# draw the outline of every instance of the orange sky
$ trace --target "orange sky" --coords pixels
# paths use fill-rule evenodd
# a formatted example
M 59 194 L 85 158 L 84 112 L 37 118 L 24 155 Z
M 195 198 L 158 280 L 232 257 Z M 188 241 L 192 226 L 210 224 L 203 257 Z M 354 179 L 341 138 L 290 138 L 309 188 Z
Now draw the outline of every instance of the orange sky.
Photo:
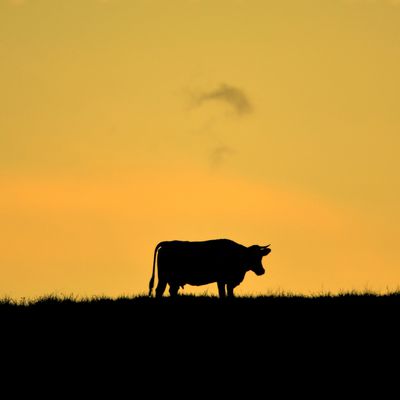
M 28 297 L 51 293 L 100 294 L 113 296 L 145 293 L 150 275 L 154 247 L 160 240 L 202 240 L 225 237 L 246 245 L 271 243 L 272 253 L 263 261 L 268 273 L 260 278 L 248 273 L 237 294 L 289 291 L 304 293 L 369 289 L 381 291 L 398 288 L 400 275 L 397 247 L 400 218 L 399 103 L 400 83 L 400 5 L 397 1 L 227 0 L 79 0 L 0 0 L 0 170 L 0 296 Z M 216 284 L 196 290 L 216 294 Z M 185 293 L 195 290 L 186 286 Z

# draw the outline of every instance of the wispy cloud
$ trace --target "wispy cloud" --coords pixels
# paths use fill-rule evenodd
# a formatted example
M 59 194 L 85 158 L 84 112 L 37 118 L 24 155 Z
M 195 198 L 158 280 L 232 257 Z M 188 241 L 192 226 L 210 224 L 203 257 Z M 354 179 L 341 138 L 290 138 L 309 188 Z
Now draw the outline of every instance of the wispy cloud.
M 211 167 L 214 168 L 218 168 L 225 162 L 227 157 L 231 156 L 235 152 L 231 147 L 224 145 L 220 145 L 216 147 L 212 150 L 212 151 L 209 158 Z
M 231 106 L 234 110 L 236 114 L 241 115 L 251 113 L 253 109 L 252 105 L 248 97 L 242 89 L 226 84 L 221 84 L 217 89 L 196 94 L 193 95 L 193 99 L 196 106 L 198 107 L 210 102 L 222 102 L 227 104 Z
M 341 0 L 345 3 L 350 4 L 361 4 L 359 5 L 368 4 L 385 4 L 391 6 L 400 6 L 400 0 Z
M 225 119 L 219 108 L 211 109 L 211 114 L 206 111 L 209 104 L 214 103 L 221 104 L 230 108 L 233 112 L 225 113 L 225 117 L 237 116 L 242 117 L 253 112 L 253 106 L 248 96 L 243 89 L 222 82 L 219 86 L 207 90 L 195 89 L 188 89 L 186 93 L 189 97 L 190 107 L 191 109 L 195 108 L 204 109 L 205 113 L 201 112 L 196 116 L 204 119 L 196 122 L 198 126 L 195 133 L 205 133 L 207 138 L 212 142 L 208 152 L 208 163 L 211 169 L 215 170 L 220 168 L 236 153 L 236 149 L 225 142 L 225 138 L 221 137 L 220 132 L 223 128 L 223 124 Z M 223 140 L 221 144 L 220 138 Z
M 16 6 L 20 6 L 26 3 L 26 0 L 8 0 L 8 2 L 12 5 Z
M 20 6 L 25 4 L 28 3 L 28 0 L 7 0 L 9 4 L 16 6 Z M 98 3 L 109 3 L 113 0 L 97 0 Z

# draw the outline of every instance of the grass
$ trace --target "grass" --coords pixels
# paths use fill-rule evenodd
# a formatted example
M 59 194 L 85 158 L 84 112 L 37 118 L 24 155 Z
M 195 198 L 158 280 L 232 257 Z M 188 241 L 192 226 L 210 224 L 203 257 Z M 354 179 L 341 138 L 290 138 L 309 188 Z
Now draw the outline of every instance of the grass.
M 143 309 L 154 311 L 168 307 L 171 312 L 185 308 L 189 311 L 191 306 L 197 309 L 204 307 L 224 308 L 228 310 L 232 310 L 246 307 L 250 313 L 252 307 L 264 307 L 270 311 L 283 307 L 288 310 L 292 307 L 302 306 L 308 308 L 314 308 L 324 306 L 376 306 L 383 305 L 400 306 L 400 291 L 377 293 L 369 291 L 361 292 L 351 291 L 337 294 L 323 293 L 308 295 L 281 292 L 264 295 L 255 295 L 239 296 L 232 298 L 221 299 L 213 295 L 180 295 L 175 298 L 165 297 L 158 299 L 144 295 L 124 296 L 113 298 L 105 296 L 81 297 L 72 294 L 68 295 L 57 295 L 53 294 L 30 299 L 22 298 L 18 300 L 8 297 L 0 299 L 0 315 L 5 313 L 32 312 L 45 312 L 49 311 L 70 312 L 90 311 L 97 312 L 113 312 L 118 313 L 125 310 L 136 311 Z
M 248 328 L 252 331 L 263 330 L 265 325 L 277 329 L 289 331 L 301 327 L 312 330 L 318 331 L 322 325 L 332 329 L 358 329 L 362 326 L 370 331 L 380 326 L 388 327 L 396 324 L 400 313 L 400 291 L 379 294 L 367 291 L 361 293 L 352 291 L 335 294 L 326 293 L 306 296 L 281 292 L 269 295 L 245 296 L 223 299 L 213 296 L 182 295 L 175 298 L 165 297 L 158 299 L 142 295 L 111 298 L 105 296 L 81 297 L 70 295 L 52 295 L 29 299 L 14 300 L 7 297 L 0 301 L 0 318 L 4 321 L 26 324 L 31 327 L 36 324 L 42 327 L 58 325 L 69 328 L 76 327 L 92 330 L 113 327 L 142 333 L 154 329 L 176 329 L 180 327 L 204 329 L 208 327 L 213 330 L 217 327 L 221 331 L 232 329 L 239 330 Z
M 194 295 L 192 294 L 180 295 L 173 299 L 168 296 L 158 299 L 145 295 L 121 296 L 114 298 L 103 295 L 99 296 L 86 297 L 79 296 L 72 294 L 52 294 L 41 296 L 34 298 L 25 298 L 15 299 L 9 296 L 0 299 L 0 311 L 2 307 L 13 307 L 20 308 L 35 307 L 49 305 L 101 305 L 110 304 L 119 305 L 128 303 L 132 305 L 155 304 L 160 304 L 166 302 L 199 304 L 227 302 L 239 304 L 240 303 L 266 303 L 278 301 L 291 302 L 291 303 L 300 302 L 316 303 L 323 302 L 361 301 L 381 301 L 400 302 L 400 291 L 396 291 L 381 293 L 370 291 L 359 292 L 355 291 L 342 292 L 335 294 L 329 292 L 306 295 L 281 291 L 274 293 L 267 294 L 236 296 L 233 298 L 220 299 L 217 295 Z
M 397 346 L 399 331 L 400 291 L 381 294 L 366 292 L 345 292 L 335 295 L 327 293 L 305 296 L 283 292 L 261 296 L 245 296 L 222 300 L 215 296 L 182 295 L 175 298 L 164 297 L 160 299 L 150 298 L 144 295 L 110 298 L 105 296 L 81 297 L 70 295 L 51 295 L 30 299 L 20 299 L 4 298 L 0 300 L 0 324 L 3 341 L 8 347 L 36 349 L 40 355 L 43 348 L 48 352 L 64 350 L 73 354 L 86 354 L 89 348 L 94 354 L 104 356 L 105 352 L 124 355 L 128 348 L 137 363 L 159 358 L 166 360 L 171 356 L 208 357 L 211 361 L 221 351 L 226 356 L 259 357 L 264 354 L 263 360 L 269 360 L 274 353 L 277 359 L 282 359 L 282 354 L 304 353 L 302 357 L 318 357 L 328 351 L 342 353 L 344 348 L 351 354 L 356 349 L 361 352 L 377 348 L 381 354 L 383 345 L 391 344 L 391 348 Z

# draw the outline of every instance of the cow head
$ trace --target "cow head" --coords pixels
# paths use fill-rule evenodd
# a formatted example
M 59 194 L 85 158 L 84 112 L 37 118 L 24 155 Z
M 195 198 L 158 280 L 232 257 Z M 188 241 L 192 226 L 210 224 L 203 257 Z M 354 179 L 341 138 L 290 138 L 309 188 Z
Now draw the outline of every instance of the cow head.
M 265 273 L 265 269 L 263 267 L 262 262 L 262 258 L 267 255 L 271 252 L 270 245 L 264 246 L 263 246 L 254 245 L 247 248 L 248 250 L 248 266 L 249 270 L 252 270 L 255 274 L 259 276 L 264 274 Z

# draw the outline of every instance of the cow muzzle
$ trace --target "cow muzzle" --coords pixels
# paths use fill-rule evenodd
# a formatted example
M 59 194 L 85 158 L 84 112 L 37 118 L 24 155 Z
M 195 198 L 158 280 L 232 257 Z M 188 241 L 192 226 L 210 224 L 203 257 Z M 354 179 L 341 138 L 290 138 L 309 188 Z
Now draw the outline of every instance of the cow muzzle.
M 257 276 L 260 276 L 265 274 L 265 269 L 260 269 L 258 270 L 259 269 L 255 270 L 254 271 Z

